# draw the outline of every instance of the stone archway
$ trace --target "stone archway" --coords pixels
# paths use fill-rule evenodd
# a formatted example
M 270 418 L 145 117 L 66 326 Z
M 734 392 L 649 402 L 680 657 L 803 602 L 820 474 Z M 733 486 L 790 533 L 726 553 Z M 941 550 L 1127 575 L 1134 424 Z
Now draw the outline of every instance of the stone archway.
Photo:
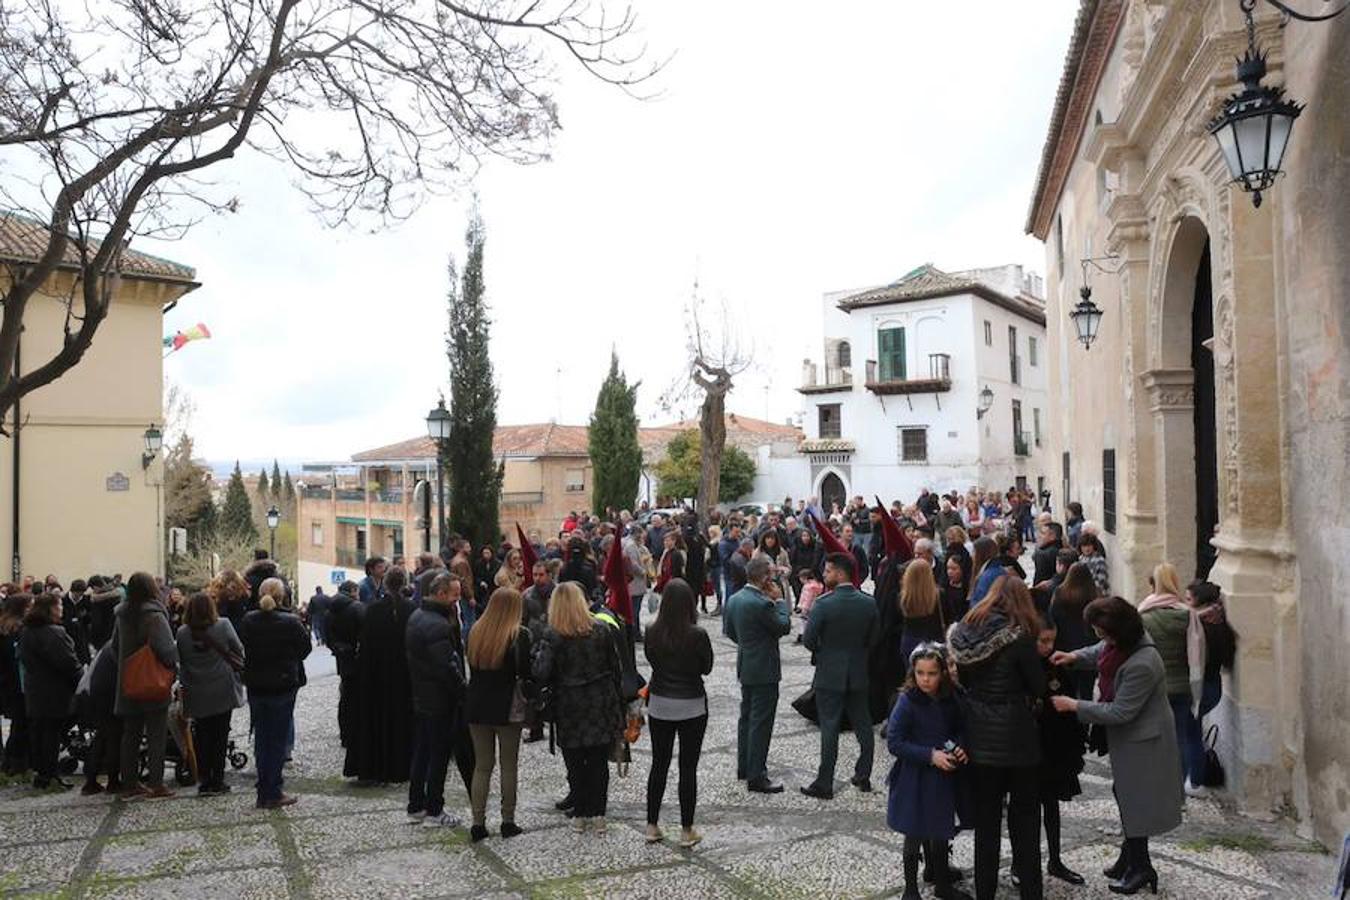
M 838 503 L 841 509 L 845 508 L 847 501 L 847 487 L 840 475 L 831 468 L 823 473 L 817 486 L 816 495 L 820 497 L 822 512 L 828 516 L 833 508 L 832 504 Z
M 1214 561 L 1210 540 L 1218 520 L 1218 462 L 1213 345 L 1213 308 L 1209 233 L 1201 219 L 1187 214 L 1176 221 L 1159 282 L 1152 359 L 1156 366 L 1142 375 L 1154 421 L 1160 540 L 1163 556 L 1174 564 L 1186 579 L 1208 572 Z

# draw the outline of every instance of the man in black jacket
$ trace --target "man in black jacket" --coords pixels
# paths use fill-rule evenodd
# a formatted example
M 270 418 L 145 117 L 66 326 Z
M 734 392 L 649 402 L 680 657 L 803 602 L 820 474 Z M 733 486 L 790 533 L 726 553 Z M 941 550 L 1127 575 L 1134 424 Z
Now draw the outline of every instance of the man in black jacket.
M 346 581 L 340 586 L 329 607 L 325 635 L 328 648 L 335 658 L 339 684 L 338 718 L 341 746 L 349 747 L 356 724 L 358 690 L 356 681 L 358 644 L 365 607 L 358 599 L 359 586 L 354 581 Z
M 1055 576 L 1057 553 L 1064 547 L 1062 526 L 1055 522 L 1047 522 L 1040 527 L 1037 538 L 1037 546 L 1033 554 L 1034 572 L 1032 584 L 1036 586 L 1049 581 Z
M 455 742 L 456 726 L 464 692 L 463 658 L 458 633 L 457 604 L 461 588 L 458 577 L 445 571 L 432 579 L 421 605 L 408 620 L 405 642 L 410 678 L 415 724 L 407 811 L 410 820 L 426 827 L 457 827 L 461 824 L 458 818 L 444 811 L 444 788 L 449 762 Z

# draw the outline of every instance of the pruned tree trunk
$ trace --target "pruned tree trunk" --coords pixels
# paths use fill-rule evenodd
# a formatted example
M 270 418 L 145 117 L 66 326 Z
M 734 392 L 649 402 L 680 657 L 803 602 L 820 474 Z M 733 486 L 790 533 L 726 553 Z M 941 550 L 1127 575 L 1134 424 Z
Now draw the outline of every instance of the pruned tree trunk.
M 708 373 L 708 377 L 696 369 L 693 375 L 694 381 L 703 389 L 705 396 L 701 405 L 700 426 L 701 448 L 699 489 L 696 504 L 700 527 L 707 528 L 710 513 L 719 500 L 721 467 L 726 441 L 725 412 L 725 398 L 732 385 L 731 372 L 719 367 L 710 367 L 700 359 L 695 365 Z

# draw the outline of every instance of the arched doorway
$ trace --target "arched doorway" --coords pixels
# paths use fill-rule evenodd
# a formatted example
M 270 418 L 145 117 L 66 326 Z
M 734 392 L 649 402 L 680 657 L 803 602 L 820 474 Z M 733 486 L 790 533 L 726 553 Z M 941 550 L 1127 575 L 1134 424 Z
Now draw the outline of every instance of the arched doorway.
M 1218 451 L 1213 348 L 1214 322 L 1209 235 L 1203 223 L 1195 217 L 1185 217 L 1177 226 L 1166 263 L 1157 343 L 1159 367 L 1146 374 L 1157 435 L 1161 541 L 1166 559 L 1174 563 L 1184 579 L 1207 576 L 1216 558 L 1211 542 L 1218 522 Z
M 845 486 L 840 476 L 831 470 L 825 474 L 821 481 L 819 493 L 821 500 L 823 514 L 829 515 L 834 508 L 833 504 L 838 503 L 841 510 L 845 506 L 847 495 Z

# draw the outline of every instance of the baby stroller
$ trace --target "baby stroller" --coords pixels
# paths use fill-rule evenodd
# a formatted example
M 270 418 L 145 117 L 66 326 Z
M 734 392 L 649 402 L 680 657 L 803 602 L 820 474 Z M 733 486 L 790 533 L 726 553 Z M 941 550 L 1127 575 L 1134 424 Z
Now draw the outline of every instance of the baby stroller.
M 169 735 L 164 752 L 166 766 L 172 764 L 175 782 L 185 787 L 197 783 L 197 764 L 192 732 L 188 719 L 181 714 L 181 710 L 176 701 L 170 708 L 167 727 Z M 226 759 L 235 771 L 243 769 L 249 761 L 248 755 L 239 749 L 235 740 L 231 737 L 226 744 Z M 149 759 L 147 742 L 143 737 L 139 753 L 139 770 L 142 781 L 148 777 Z
M 63 776 L 74 775 L 86 763 L 92 750 L 95 733 L 95 729 L 87 727 L 77 719 L 72 721 L 62 736 L 59 754 L 58 771 Z

